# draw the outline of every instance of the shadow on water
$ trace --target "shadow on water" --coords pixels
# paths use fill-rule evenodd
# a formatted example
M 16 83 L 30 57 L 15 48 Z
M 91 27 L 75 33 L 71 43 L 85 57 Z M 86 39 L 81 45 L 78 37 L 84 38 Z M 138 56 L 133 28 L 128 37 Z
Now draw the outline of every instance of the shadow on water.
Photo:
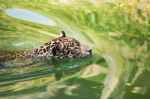
M 36 93 L 36 97 L 47 98 L 55 99 L 63 97 L 63 99 L 67 99 L 71 98 L 75 99 L 77 98 L 81 99 L 85 98 L 90 99 L 94 96 L 95 98 L 93 99 L 98 99 L 100 95 L 99 91 L 100 92 L 102 90 L 103 86 L 102 82 L 101 82 L 96 78 L 95 78 L 97 81 L 90 80 L 83 78 L 79 76 L 81 70 L 83 73 L 85 68 L 90 64 L 92 64 L 92 62 L 90 58 L 84 58 L 86 59 L 82 59 L 62 60 L 56 60 L 52 62 L 54 64 L 52 65 L 51 66 L 47 63 L 52 63 L 49 61 L 45 64 L 47 64 L 47 66 L 41 65 L 43 70 L 35 71 L 30 71 L 30 73 L 25 73 L 29 71 L 23 70 L 28 67 L 22 67 L 22 73 L 20 74 L 15 75 L 10 74 L 6 76 L 6 75 L 0 75 L 1 81 L 0 85 L 2 89 L 1 90 L 0 94 L 1 98 L 2 96 L 6 98 L 9 97 L 13 97 L 22 95 L 25 97 L 22 99 L 33 99 L 33 96 L 35 99 L 35 95 Z M 105 75 L 101 77 L 99 77 L 101 80 L 104 79 Z M 34 68 L 36 68 L 39 66 L 35 67 L 34 65 Z M 49 68 L 52 66 L 54 67 L 52 68 Z M 87 93 L 90 93 L 88 96 Z M 33 66 L 29 66 L 30 68 Z M 47 70 L 48 68 L 50 69 L 48 70 Z M 47 80 L 42 80 L 45 79 Z

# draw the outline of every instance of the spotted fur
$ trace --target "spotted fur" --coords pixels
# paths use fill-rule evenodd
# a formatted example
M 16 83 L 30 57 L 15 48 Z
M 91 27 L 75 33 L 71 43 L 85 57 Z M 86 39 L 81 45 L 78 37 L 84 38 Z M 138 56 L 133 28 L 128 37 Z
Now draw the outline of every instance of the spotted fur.
M 60 37 L 56 38 L 49 42 L 45 43 L 38 48 L 31 51 L 27 51 L 13 52 L 4 53 L 0 53 L 0 58 L 3 59 L 10 60 L 24 58 L 35 58 L 42 57 L 59 58 L 59 59 L 72 58 L 83 57 L 88 56 L 92 54 L 92 52 L 91 48 L 87 47 L 87 46 L 82 44 L 77 40 L 73 38 L 68 37 L 67 38 L 65 33 L 63 30 Z

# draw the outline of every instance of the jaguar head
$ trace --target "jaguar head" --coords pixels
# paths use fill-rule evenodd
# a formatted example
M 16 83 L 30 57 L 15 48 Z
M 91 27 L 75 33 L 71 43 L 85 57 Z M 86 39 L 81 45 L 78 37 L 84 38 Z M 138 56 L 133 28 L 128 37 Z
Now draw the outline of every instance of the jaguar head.
M 89 47 L 81 43 L 77 40 L 73 38 L 67 37 L 65 32 L 63 31 L 62 31 L 60 36 L 57 38 L 53 40 L 56 46 L 52 49 L 53 56 L 55 56 L 61 58 L 61 59 L 66 58 L 72 58 L 83 57 L 90 56 L 92 53 L 92 49 Z

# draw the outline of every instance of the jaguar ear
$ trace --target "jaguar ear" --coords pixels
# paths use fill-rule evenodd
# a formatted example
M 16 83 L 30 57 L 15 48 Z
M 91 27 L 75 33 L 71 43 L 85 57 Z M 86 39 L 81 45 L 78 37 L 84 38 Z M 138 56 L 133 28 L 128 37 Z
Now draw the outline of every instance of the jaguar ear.
M 66 37 L 66 33 L 63 31 L 61 31 L 60 37 Z

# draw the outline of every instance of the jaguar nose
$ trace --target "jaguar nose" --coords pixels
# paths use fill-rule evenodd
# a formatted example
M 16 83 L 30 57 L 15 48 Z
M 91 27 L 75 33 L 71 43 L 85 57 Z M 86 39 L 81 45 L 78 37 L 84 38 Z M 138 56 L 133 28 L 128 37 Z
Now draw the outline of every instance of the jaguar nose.
M 89 49 L 88 51 L 91 55 L 92 53 L 92 49 Z

